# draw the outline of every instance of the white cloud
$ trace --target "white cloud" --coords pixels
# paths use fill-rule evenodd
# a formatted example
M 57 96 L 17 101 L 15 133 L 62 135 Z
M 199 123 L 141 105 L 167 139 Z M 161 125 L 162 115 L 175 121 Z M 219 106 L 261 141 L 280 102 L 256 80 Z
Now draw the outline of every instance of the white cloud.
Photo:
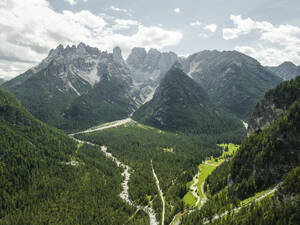
M 296 52 L 285 51 L 280 49 L 270 47 L 266 47 L 260 46 L 258 48 L 254 48 L 249 46 L 238 46 L 234 49 L 248 55 L 256 59 L 262 63 L 263 65 L 276 66 L 280 64 L 285 61 L 291 61 L 300 63 L 299 62 L 299 55 L 296 54 Z
M 114 20 L 115 24 L 113 27 L 114 30 L 128 29 L 133 26 L 137 26 L 141 23 L 135 20 L 118 19 L 116 19 Z
M 256 32 L 259 36 L 255 46 L 237 46 L 236 49 L 237 50 L 256 58 L 265 65 L 277 65 L 285 61 L 292 61 L 300 65 L 300 29 L 299 27 L 286 24 L 277 26 L 275 26 L 271 23 L 266 21 L 255 21 L 250 18 L 243 19 L 240 15 L 236 16 L 232 15 L 230 17 L 234 24 L 234 28 L 223 28 L 223 38 L 226 40 L 236 39 L 242 35 L 246 35 L 252 32 Z
M 200 26 L 203 24 L 201 22 L 197 20 L 197 21 L 192 22 L 191 21 L 190 26 Z
M 181 9 L 179 8 L 174 8 L 174 12 L 176 13 L 180 13 L 181 11 Z
M 49 50 L 56 47 L 59 44 L 68 45 L 77 44 L 82 42 L 100 49 L 110 51 L 117 45 L 123 49 L 124 53 L 123 55 L 127 55 L 131 49 L 136 46 L 142 46 L 148 48 L 156 48 L 161 49 L 165 47 L 178 44 L 182 38 L 182 34 L 177 31 L 169 31 L 157 26 L 147 27 L 134 20 L 114 19 L 114 24 L 108 23 L 102 16 L 93 14 L 89 11 L 80 11 L 76 12 L 68 11 L 58 12 L 54 11 L 47 0 L 28 0 L 24 1 L 16 0 L 7 0 L 0 3 L 0 76 L 7 76 L 18 75 L 20 71 L 24 71 L 40 61 L 47 56 Z M 127 35 L 117 33 L 116 28 L 121 29 L 125 29 L 136 26 L 136 32 Z M 3 66 L 8 60 L 13 67 Z
M 125 13 L 126 15 L 131 16 L 131 13 L 126 9 L 119 8 L 114 6 L 111 6 L 105 9 L 108 11 L 108 10 L 112 11 Z
M 202 28 L 211 32 L 216 32 L 217 28 L 217 25 L 215 24 L 210 24 L 203 27 L 205 28 Z
M 72 6 L 77 4 L 77 0 L 64 0 L 67 2 L 71 5 L 72 5 Z M 89 0 L 82 0 L 83 2 L 87 2 Z

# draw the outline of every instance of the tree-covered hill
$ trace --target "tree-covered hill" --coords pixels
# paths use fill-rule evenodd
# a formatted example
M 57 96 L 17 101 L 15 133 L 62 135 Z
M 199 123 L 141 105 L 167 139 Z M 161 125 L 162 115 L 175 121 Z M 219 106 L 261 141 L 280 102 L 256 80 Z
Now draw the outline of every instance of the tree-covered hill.
M 135 213 L 136 209 L 123 202 L 119 196 L 121 191 L 122 171 L 114 162 L 108 159 L 99 151 L 99 147 L 84 145 L 78 146 L 75 141 L 62 132 L 48 126 L 34 118 L 28 111 L 24 109 L 14 97 L 0 88 L 0 225 L 27 225 L 56 224 L 60 225 L 71 224 L 123 224 L 134 215 L 129 224 L 147 224 L 149 220 L 146 214 L 139 212 Z

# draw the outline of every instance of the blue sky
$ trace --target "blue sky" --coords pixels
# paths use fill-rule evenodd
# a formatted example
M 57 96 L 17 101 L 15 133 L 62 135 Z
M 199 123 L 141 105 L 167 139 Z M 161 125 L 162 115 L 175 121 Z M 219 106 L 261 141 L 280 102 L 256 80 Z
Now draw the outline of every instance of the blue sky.
M 4 0 L 0 5 L 0 77 L 11 78 L 35 65 L 47 56 L 48 51 L 61 43 L 65 45 L 77 44 L 81 41 L 104 50 L 111 51 L 113 47 L 117 45 L 121 47 L 125 58 L 129 53 L 132 47 L 156 48 L 162 51 L 173 51 L 180 55 L 188 55 L 206 49 L 229 50 L 237 50 L 256 58 L 264 65 L 277 65 L 285 61 L 290 61 L 300 65 L 300 0 L 253 0 L 249 1 L 241 0 L 159 0 L 48 0 Z

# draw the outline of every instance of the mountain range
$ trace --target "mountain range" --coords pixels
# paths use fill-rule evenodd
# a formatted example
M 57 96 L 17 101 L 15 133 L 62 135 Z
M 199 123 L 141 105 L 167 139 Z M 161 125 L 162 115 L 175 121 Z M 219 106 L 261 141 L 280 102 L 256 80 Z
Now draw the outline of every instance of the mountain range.
M 160 52 L 154 49 L 147 51 L 143 48 L 134 48 L 125 61 L 119 47 L 114 48 L 112 53 L 104 52 L 81 43 L 77 46 L 65 47 L 60 45 L 55 49 L 51 50 L 48 55 L 40 64 L 2 85 L 6 89 L 15 95 L 30 112 L 39 119 L 51 125 L 69 132 L 87 128 L 100 123 L 126 118 L 144 103 L 152 99 L 155 89 L 159 86 L 165 75 L 176 61 L 180 62 L 185 73 L 202 87 L 209 97 L 211 102 L 222 110 L 233 114 L 242 120 L 247 121 L 252 110 L 258 100 L 262 98 L 266 91 L 280 83 L 283 80 L 262 66 L 259 62 L 252 58 L 236 51 L 203 51 L 192 55 L 186 58 L 177 56 L 174 52 Z

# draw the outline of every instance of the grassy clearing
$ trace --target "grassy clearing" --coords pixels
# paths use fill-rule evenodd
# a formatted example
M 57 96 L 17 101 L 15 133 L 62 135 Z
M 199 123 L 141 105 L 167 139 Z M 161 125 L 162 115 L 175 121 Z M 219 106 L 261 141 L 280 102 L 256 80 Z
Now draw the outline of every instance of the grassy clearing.
M 198 191 L 198 195 L 200 196 L 200 200 L 199 204 L 201 204 L 201 201 L 203 197 L 203 193 L 201 192 L 201 188 L 200 188 L 203 182 L 205 182 L 206 178 L 221 164 L 227 159 L 228 159 L 234 156 L 234 155 L 237 151 L 239 147 L 240 146 L 231 143 L 227 144 L 221 144 L 217 145 L 224 148 L 221 156 L 217 158 L 211 157 L 204 162 L 199 165 L 198 168 L 200 172 L 199 178 L 198 179 L 198 183 L 196 184 Z M 190 191 L 184 196 L 183 201 L 186 206 L 190 206 L 191 205 L 190 196 L 191 196 L 195 199 L 194 203 L 195 205 L 196 200 L 191 191 Z M 190 181 L 187 185 L 188 188 L 192 185 L 193 181 Z
M 193 207 L 195 205 L 196 201 L 196 199 L 192 193 L 193 192 L 189 192 L 184 196 L 183 200 L 185 205 L 189 207 Z

